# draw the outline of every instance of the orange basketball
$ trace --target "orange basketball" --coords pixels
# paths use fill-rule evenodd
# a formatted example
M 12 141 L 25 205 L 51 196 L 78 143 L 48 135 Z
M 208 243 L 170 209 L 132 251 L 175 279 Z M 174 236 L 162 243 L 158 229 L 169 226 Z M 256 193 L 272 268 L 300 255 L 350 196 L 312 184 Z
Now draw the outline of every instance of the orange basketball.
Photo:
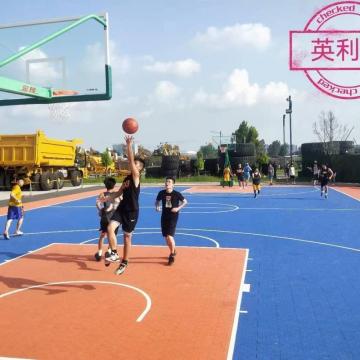
M 137 132 L 138 128 L 138 122 L 133 118 L 128 118 L 123 121 L 122 126 L 123 130 L 128 134 L 133 134 Z

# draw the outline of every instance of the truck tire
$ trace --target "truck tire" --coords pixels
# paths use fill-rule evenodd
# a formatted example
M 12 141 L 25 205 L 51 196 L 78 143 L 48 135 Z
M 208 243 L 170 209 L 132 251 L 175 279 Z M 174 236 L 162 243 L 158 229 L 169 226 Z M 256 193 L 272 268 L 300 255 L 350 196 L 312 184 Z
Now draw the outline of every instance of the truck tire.
M 54 174 L 54 189 L 62 189 L 64 186 L 65 181 L 64 176 L 62 172 L 59 171 Z
M 3 169 L 0 169 L 0 191 L 5 190 L 5 173 Z
M 75 186 L 80 186 L 82 183 L 82 176 L 80 172 L 76 170 L 75 170 L 71 172 L 70 179 L 72 185 Z
M 41 191 L 41 186 L 40 182 L 41 178 L 41 174 L 39 173 L 35 173 L 37 174 L 33 174 L 31 178 L 31 182 L 32 190 L 35 191 Z
M 53 174 L 49 172 L 45 172 L 41 174 L 40 178 L 40 182 L 41 190 L 46 191 L 48 191 L 52 189 L 53 187 Z

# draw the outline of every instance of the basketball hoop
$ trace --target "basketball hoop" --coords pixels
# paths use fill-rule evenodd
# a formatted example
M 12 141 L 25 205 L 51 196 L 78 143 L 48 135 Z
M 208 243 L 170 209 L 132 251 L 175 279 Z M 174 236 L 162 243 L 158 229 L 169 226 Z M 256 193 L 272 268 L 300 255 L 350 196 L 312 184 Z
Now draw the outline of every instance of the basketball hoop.
M 69 120 L 71 117 L 71 113 L 70 111 L 74 103 L 69 102 L 66 102 L 62 103 L 50 103 L 49 102 L 48 107 L 50 114 L 50 118 L 55 122 L 63 122 Z M 69 96 L 78 94 L 78 92 L 73 90 L 57 89 L 52 91 L 52 95 L 53 97 L 64 96 Z

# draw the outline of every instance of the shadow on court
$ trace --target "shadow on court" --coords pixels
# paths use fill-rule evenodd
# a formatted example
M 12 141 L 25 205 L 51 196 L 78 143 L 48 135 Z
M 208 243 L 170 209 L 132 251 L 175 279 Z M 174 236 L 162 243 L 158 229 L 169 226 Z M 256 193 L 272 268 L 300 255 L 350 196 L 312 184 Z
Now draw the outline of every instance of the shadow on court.
M 66 292 L 72 289 L 95 290 L 95 287 L 87 284 L 82 285 L 60 284 L 55 285 L 51 285 L 40 287 L 36 287 L 30 290 L 44 291 L 47 295 L 54 295 Z M 16 277 L 6 277 L 0 276 L 0 283 L 2 283 L 9 288 L 16 289 L 20 289 L 43 285 L 45 283 L 28 279 Z

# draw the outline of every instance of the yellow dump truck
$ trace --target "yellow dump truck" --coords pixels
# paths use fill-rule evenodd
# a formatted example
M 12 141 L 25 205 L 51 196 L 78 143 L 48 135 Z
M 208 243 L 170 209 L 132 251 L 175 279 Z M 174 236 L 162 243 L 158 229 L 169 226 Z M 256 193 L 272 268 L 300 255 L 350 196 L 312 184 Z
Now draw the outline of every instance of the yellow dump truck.
M 47 138 L 42 131 L 38 131 L 34 134 L 24 135 L 0 135 L 0 189 L 8 189 L 11 185 L 11 181 L 15 178 L 23 178 L 28 185 L 30 182 L 33 190 L 49 190 L 63 187 L 65 180 L 69 180 L 73 186 L 79 186 L 82 182 L 83 177 L 86 175 L 86 155 L 81 157 L 79 153 L 80 148 L 77 146 L 83 142 L 79 139 L 69 140 L 59 140 Z

